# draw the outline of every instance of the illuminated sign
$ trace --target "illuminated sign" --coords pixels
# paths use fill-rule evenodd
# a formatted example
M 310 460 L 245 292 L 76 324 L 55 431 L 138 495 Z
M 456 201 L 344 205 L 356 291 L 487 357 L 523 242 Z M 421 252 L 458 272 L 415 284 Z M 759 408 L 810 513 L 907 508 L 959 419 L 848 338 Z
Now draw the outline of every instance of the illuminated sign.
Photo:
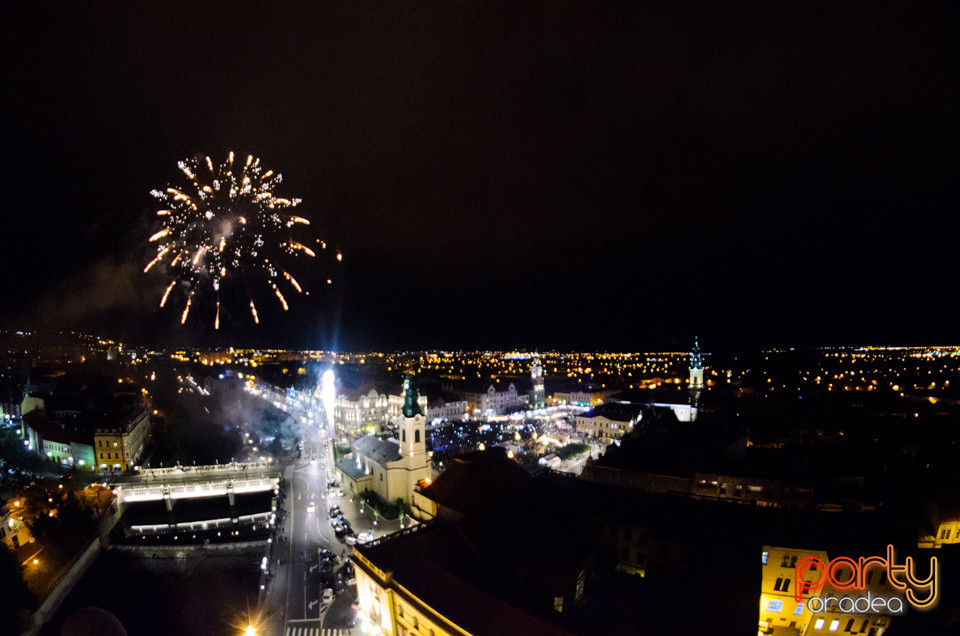
M 804 594 L 821 589 L 828 581 L 836 590 L 864 590 L 867 586 L 867 571 L 871 568 L 883 568 L 887 574 L 887 579 L 894 588 L 904 592 L 909 603 L 917 609 L 929 609 L 935 606 L 939 598 L 938 574 L 939 570 L 937 558 L 931 557 L 928 578 L 921 578 L 916 574 L 913 557 L 907 557 L 902 565 L 896 563 L 893 545 L 888 545 L 886 556 L 861 557 L 857 560 L 847 557 L 837 557 L 826 563 L 816 557 L 805 557 L 795 565 L 795 585 L 794 598 L 799 603 Z M 903 601 L 898 597 L 873 597 L 868 593 L 866 597 L 852 598 L 845 596 L 839 599 L 832 596 L 811 598 L 806 606 L 813 611 L 837 610 L 845 612 L 879 611 L 885 609 L 894 613 L 902 613 Z M 809 581 L 802 576 L 809 570 L 817 571 L 817 580 Z M 843 572 L 845 567 L 852 569 L 848 580 L 839 580 L 838 573 Z

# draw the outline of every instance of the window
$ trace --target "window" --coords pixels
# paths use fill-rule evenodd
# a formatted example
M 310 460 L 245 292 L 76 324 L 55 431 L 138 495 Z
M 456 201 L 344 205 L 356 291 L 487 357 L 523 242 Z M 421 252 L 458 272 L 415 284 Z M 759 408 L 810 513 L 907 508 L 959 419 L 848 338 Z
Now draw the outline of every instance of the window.
M 777 591 L 788 591 L 791 580 L 790 578 L 784 578 L 778 577 L 776 581 L 775 588 L 773 588 Z
M 420 432 L 418 428 L 416 431 L 415 429 L 415 437 L 414 441 L 415 443 L 419 443 L 420 441 Z
M 794 614 L 797 616 L 801 616 L 803 612 L 804 608 L 804 604 L 802 603 L 798 603 L 795 609 Z
M 829 631 L 837 631 L 839 627 L 839 620 L 833 620 L 830 625 Z
M 402 432 L 402 442 L 404 442 L 406 441 L 406 437 L 405 432 L 406 434 L 405 428 Z
M 817 619 L 814 626 L 816 630 L 821 630 L 824 624 L 824 619 L 822 618 L 818 618 L 820 619 Z
M 778 613 L 781 612 L 783 605 L 783 601 L 779 599 L 774 599 L 769 601 L 767 608 L 767 611 Z
M 844 630 L 848 632 L 851 631 L 854 623 L 854 620 L 856 619 L 850 618 Z
M 768 551 L 763 551 L 762 554 L 762 564 L 765 565 L 767 564 L 769 553 Z

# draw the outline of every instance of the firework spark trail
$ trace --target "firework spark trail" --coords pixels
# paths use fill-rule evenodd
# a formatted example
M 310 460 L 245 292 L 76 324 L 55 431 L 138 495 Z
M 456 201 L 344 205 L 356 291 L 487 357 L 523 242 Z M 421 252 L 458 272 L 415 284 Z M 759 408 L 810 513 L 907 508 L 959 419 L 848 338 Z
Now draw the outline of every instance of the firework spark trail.
M 304 293 L 303 287 L 285 269 L 276 265 L 286 258 L 304 254 L 313 258 L 317 254 L 306 245 L 294 239 L 292 233 L 296 227 L 311 226 L 309 219 L 287 213 L 301 200 L 276 196 L 274 192 L 283 177 L 271 170 L 263 171 L 259 159 L 249 154 L 243 164 L 234 165 L 235 154 L 231 150 L 225 163 L 217 165 L 207 155 L 178 162 L 179 173 L 187 179 L 188 185 L 170 184 L 151 193 L 160 203 L 157 213 L 162 225 L 149 239 L 157 250 L 143 272 L 148 272 L 159 264 L 172 279 L 166 288 L 160 303 L 163 308 L 177 282 L 183 282 L 187 297 L 181 320 L 185 324 L 196 292 L 216 291 L 215 328 L 219 328 L 220 291 L 223 281 L 231 281 L 250 292 L 250 285 L 259 280 L 270 285 L 283 308 L 288 309 L 287 301 L 277 283 L 281 276 L 299 293 Z M 255 323 L 259 323 L 258 313 L 251 296 L 250 309 Z M 316 239 L 319 245 L 326 250 L 326 243 Z M 343 257 L 337 252 L 337 261 Z
M 193 294 L 191 293 L 188 297 L 186 305 L 181 318 L 181 324 L 184 324 L 187 318 L 190 308 L 192 302 Z
M 169 284 L 164 293 L 161 301 L 160 305 L 161 309 L 165 304 L 167 300 L 169 294 L 172 289 L 177 281 L 175 280 Z
M 302 289 L 292 275 L 285 271 L 282 271 L 285 277 L 294 287 L 298 293 L 302 293 Z

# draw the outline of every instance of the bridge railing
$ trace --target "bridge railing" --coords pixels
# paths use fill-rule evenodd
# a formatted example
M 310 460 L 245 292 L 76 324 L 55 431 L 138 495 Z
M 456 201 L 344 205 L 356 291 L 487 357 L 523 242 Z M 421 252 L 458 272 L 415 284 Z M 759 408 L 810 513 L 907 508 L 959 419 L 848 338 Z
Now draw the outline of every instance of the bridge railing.
M 208 473 L 216 474 L 226 472 L 259 470 L 278 469 L 271 460 L 269 461 L 245 462 L 233 462 L 222 464 L 195 466 L 178 466 L 158 468 L 140 468 L 134 477 L 147 478 L 156 478 L 178 476 L 202 475 Z

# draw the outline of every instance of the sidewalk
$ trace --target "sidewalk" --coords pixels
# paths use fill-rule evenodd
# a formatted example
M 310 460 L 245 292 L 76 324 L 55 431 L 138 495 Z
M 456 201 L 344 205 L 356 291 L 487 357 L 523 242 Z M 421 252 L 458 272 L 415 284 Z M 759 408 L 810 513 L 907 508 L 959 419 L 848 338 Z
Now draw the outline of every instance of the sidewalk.
M 268 560 L 268 575 L 262 573 L 260 583 L 263 587 L 259 593 L 257 614 L 250 619 L 255 621 L 258 634 L 284 634 L 286 623 L 286 608 L 288 589 L 290 554 L 290 518 L 278 508 L 278 521 L 272 536 L 272 540 L 265 555 Z M 294 465 L 290 464 L 284 470 L 282 476 L 284 481 L 279 506 L 286 508 L 291 493 Z
M 381 516 L 377 519 L 371 506 L 365 505 L 361 514 L 360 509 L 360 501 L 358 497 L 351 502 L 347 492 L 342 496 L 328 496 L 329 508 L 339 506 L 343 515 L 349 522 L 354 531 L 359 535 L 372 530 L 372 539 L 376 539 L 388 534 L 399 531 L 401 527 L 399 519 L 389 520 L 385 519 Z M 410 516 L 403 516 L 403 527 L 407 528 L 417 523 Z M 341 543 L 348 554 L 352 552 L 351 546 Z M 340 543 L 338 539 L 334 541 Z

